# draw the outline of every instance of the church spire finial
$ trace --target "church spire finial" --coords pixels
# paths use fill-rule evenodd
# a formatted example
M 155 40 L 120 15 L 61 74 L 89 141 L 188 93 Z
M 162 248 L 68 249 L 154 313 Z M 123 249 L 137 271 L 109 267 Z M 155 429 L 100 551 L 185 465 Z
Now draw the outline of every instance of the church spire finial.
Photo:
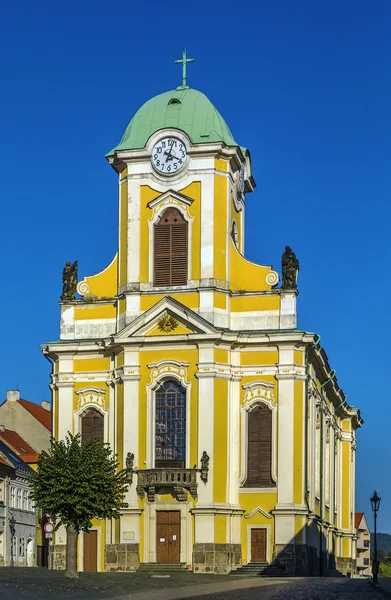
M 187 58 L 186 49 L 186 47 L 183 52 L 183 56 L 182 59 L 175 60 L 175 63 L 182 63 L 183 67 L 182 76 L 182 86 L 180 86 L 176 89 L 186 89 L 188 88 L 187 83 L 187 63 L 190 62 L 194 62 L 194 58 Z

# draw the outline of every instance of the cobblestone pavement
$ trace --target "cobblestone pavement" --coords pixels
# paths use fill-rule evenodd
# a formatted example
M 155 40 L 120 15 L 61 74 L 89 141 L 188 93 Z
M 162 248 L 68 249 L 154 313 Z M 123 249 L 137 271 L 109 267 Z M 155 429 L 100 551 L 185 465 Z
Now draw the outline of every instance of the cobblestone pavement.
M 368 582 L 363 580 L 331 579 L 287 579 L 281 580 L 257 578 L 245 579 L 231 576 L 195 575 L 191 573 L 174 573 L 168 578 L 152 576 L 148 573 L 81 573 L 77 580 L 67 580 L 62 572 L 36 568 L 16 568 L 0 567 L 0 600 L 66 600 L 70 599 L 75 600 L 171 600 L 185 598 L 192 600 L 203 598 L 203 600 L 336 600 L 380 600 L 384 597 L 382 593 L 373 589 Z
M 252 587 L 252 588 L 228 591 L 217 592 L 212 594 L 203 595 L 201 600 L 341 600 L 381 600 L 385 598 L 382 592 L 373 588 L 371 584 L 365 580 L 338 578 L 304 578 L 299 580 L 292 579 L 280 581 L 275 585 L 267 587 L 258 588 Z M 187 595 L 185 600 L 200 600 L 200 596 Z M 161 600 L 168 600 L 169 596 L 163 596 Z

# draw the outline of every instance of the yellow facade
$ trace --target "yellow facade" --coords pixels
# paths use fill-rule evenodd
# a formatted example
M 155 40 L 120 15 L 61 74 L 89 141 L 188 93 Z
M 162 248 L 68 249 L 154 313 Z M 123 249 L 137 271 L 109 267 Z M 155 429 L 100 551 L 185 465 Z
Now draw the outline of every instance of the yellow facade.
M 355 431 L 362 423 L 358 411 L 347 404 L 316 335 L 297 329 L 296 305 L 297 289 L 278 288 L 279 276 L 270 266 L 253 264 L 243 256 L 244 198 L 255 187 L 249 154 L 242 148 L 221 143 L 193 142 L 187 131 L 157 128 L 142 149 L 120 150 L 108 158 L 119 177 L 119 253 L 105 270 L 78 282 L 79 298 L 61 303 L 61 341 L 43 346 L 44 353 L 52 357 L 54 436 L 61 439 L 67 431 L 79 432 L 87 410 L 94 410 L 104 418 L 104 441 L 109 442 L 123 468 L 129 455 L 133 455 L 133 479 L 126 494 L 123 512 L 116 523 L 93 521 L 98 541 L 96 570 L 134 570 L 142 563 L 161 562 L 162 558 L 189 566 L 196 572 L 229 572 L 249 563 L 259 564 L 260 568 L 277 560 L 286 574 L 320 574 L 333 546 L 336 567 L 344 573 L 351 567 L 354 505 L 353 486 Z M 181 285 L 155 284 L 158 251 L 174 265 L 175 245 L 167 256 L 157 245 L 157 231 L 168 214 L 178 214 L 185 227 L 186 279 Z M 151 167 L 152 149 L 173 135 L 188 149 L 186 167 L 177 175 L 166 178 Z M 84 542 L 81 536 L 79 567 L 83 571 Z M 161 526 L 164 518 L 173 519 L 165 535 Z M 114 561 L 126 545 L 126 562 Z M 172 535 L 172 548 L 166 547 L 166 535 Z M 170 239 L 177 234 L 173 222 Z

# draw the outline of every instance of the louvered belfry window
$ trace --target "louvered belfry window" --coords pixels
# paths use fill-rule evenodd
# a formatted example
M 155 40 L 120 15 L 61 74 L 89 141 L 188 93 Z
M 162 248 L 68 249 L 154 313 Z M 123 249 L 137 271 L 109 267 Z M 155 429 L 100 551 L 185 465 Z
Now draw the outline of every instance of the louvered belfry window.
M 165 210 L 161 216 L 159 221 L 154 227 L 154 286 L 168 286 L 185 285 L 187 282 L 188 260 L 188 226 L 180 211 L 172 207 Z
M 103 442 L 104 440 L 104 418 L 102 414 L 98 411 L 94 409 L 90 409 L 82 416 L 82 442 L 86 442 L 91 440 L 97 438 Z
M 272 478 L 272 411 L 265 404 L 261 404 L 252 409 L 248 414 L 248 436 L 247 459 L 247 479 L 245 483 L 245 487 L 273 487 L 275 483 Z

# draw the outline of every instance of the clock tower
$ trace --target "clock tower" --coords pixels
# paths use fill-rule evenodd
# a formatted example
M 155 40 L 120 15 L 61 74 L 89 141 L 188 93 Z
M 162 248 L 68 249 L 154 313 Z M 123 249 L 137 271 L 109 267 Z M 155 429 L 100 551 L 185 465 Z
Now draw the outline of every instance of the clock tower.
M 182 86 L 149 99 L 134 115 L 118 144 L 106 156 L 118 177 L 119 227 L 118 253 L 103 271 L 78 281 L 77 296 L 64 287 L 61 303 L 60 341 L 43 345 L 43 353 L 53 361 L 52 384 L 55 439 L 63 439 L 67 432 L 80 433 L 84 441 L 97 437 L 110 444 L 122 467 L 132 469 L 124 507 L 119 521 L 94 521 L 92 532 L 80 535 L 79 570 L 132 570 L 162 563 L 177 563 L 198 572 L 226 573 L 252 564 L 259 571 L 277 563 L 282 574 L 318 574 L 326 562 L 346 573 L 354 564 L 354 467 L 355 431 L 361 424 L 359 412 L 348 405 L 315 334 L 297 329 L 296 308 L 298 263 L 291 249 L 285 255 L 283 285 L 279 287 L 279 275 L 271 266 L 254 264 L 244 257 L 244 227 L 245 201 L 255 187 L 249 151 L 237 142 L 220 113 L 204 94 L 187 86 L 186 65 L 190 60 L 184 54 Z M 55 534 L 52 565 L 62 568 L 66 535 L 61 527 Z

